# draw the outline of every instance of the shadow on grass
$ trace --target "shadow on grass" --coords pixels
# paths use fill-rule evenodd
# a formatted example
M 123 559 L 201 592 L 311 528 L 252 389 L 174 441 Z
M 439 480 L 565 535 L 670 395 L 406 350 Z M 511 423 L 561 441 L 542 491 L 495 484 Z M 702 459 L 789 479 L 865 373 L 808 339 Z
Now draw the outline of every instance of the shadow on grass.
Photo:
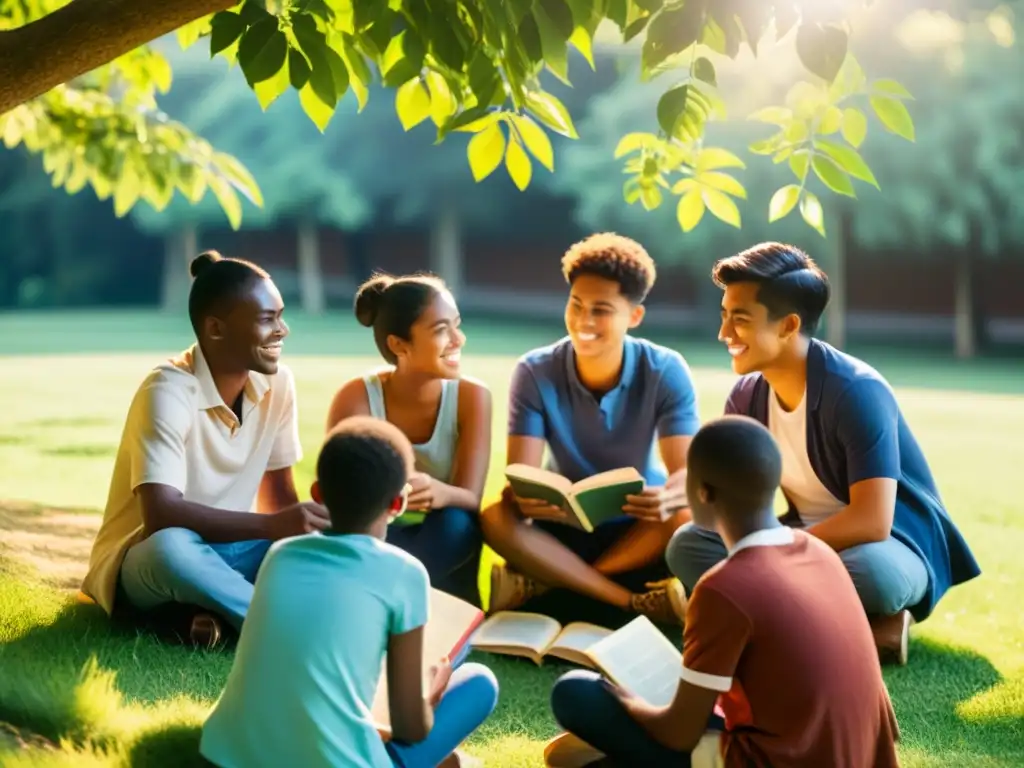
M 938 759 L 941 765 L 968 765 L 970 761 L 985 758 L 995 759 L 998 765 L 1024 765 L 1024 710 L 1010 697 L 999 716 L 971 717 L 963 712 L 964 705 L 979 696 L 1007 682 L 986 658 L 968 649 L 952 647 L 926 640 L 913 641 L 908 667 L 884 669 L 885 678 L 901 728 L 903 746 Z

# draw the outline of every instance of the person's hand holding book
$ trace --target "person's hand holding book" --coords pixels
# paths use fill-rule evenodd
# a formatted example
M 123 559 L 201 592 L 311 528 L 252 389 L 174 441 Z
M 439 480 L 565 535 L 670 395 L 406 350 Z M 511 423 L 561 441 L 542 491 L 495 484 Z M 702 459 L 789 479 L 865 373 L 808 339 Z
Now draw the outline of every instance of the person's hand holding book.
M 431 476 L 422 472 L 417 472 L 409 477 L 409 483 L 412 489 L 407 500 L 407 509 L 411 511 L 428 511 L 436 507 L 443 506 L 440 502 L 439 495 L 439 483 Z
M 670 482 L 661 487 L 655 487 L 645 486 L 641 493 L 627 496 L 623 511 L 639 519 L 654 522 L 665 522 L 688 504 L 685 487 L 685 480 L 677 483 Z
M 516 496 L 515 499 L 521 514 L 528 519 L 545 520 L 550 521 L 563 522 L 570 519 L 568 512 L 559 507 L 541 499 L 533 499 L 520 497 Z
M 428 704 L 432 707 L 436 707 L 443 696 L 449 684 L 453 672 L 450 660 L 447 656 L 441 659 L 438 664 L 432 667 L 430 671 L 431 679 L 427 696 Z

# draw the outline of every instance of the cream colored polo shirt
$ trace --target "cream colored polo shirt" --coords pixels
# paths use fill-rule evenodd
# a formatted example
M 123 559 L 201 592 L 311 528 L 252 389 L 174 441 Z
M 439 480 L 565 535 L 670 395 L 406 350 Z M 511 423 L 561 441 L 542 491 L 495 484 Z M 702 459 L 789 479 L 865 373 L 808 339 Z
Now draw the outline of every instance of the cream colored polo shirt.
M 298 432 L 297 407 L 293 374 L 284 364 L 273 377 L 251 372 L 244 394 L 241 424 L 218 392 L 198 343 L 178 357 L 156 367 L 144 380 L 130 406 L 114 466 L 103 522 L 95 540 L 82 591 L 110 613 L 113 607 L 120 567 L 127 550 L 143 538 L 143 520 L 136 488 L 143 483 L 164 484 L 180 490 L 187 501 L 226 510 L 253 511 L 264 472 L 293 466 L 303 457 Z

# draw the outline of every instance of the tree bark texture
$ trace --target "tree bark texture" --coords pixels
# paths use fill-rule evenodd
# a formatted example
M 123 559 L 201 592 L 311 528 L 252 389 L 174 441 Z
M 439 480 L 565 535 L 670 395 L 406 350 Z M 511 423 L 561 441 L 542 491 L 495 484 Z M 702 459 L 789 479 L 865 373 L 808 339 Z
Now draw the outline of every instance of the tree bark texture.
M 238 0 L 73 0 L 68 5 L 22 27 L 0 33 L 0 115 L 37 96 L 103 65 L 130 51 L 205 15 L 232 7 Z

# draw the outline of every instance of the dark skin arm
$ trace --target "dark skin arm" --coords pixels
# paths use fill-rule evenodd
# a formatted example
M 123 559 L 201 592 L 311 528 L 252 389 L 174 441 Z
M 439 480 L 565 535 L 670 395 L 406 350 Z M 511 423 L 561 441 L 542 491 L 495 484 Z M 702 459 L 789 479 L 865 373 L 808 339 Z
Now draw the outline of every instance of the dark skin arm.
M 719 693 L 715 691 L 697 686 L 680 679 L 675 698 L 667 707 L 656 707 L 613 686 L 613 690 L 631 717 L 657 742 L 668 749 L 683 752 L 691 752 L 696 748 L 705 731 Z
M 405 743 L 416 743 L 425 739 L 433 727 L 435 707 L 446 689 L 451 675 L 451 666 L 446 658 L 431 670 L 429 690 L 424 690 L 423 679 L 424 627 L 419 627 L 406 633 L 391 635 L 388 642 L 387 663 L 388 697 L 392 740 Z
M 807 529 L 807 532 L 819 538 L 835 550 L 840 551 L 860 544 L 883 541 L 890 536 L 894 517 L 897 489 L 897 480 L 889 478 L 873 478 L 858 482 L 850 486 L 850 504 L 831 517 Z
M 677 528 L 690 520 L 690 513 L 685 504 L 686 462 L 688 449 L 692 438 L 688 436 L 672 436 L 659 440 L 659 449 L 664 463 L 669 474 L 664 488 L 649 488 L 641 495 L 628 497 L 625 511 L 640 518 L 637 524 L 598 558 L 594 565 L 602 574 L 609 575 L 628 572 L 642 567 L 663 556 L 670 538 Z
M 289 467 L 271 470 L 264 473 L 258 493 L 257 500 L 257 511 L 263 514 L 275 512 L 298 503 L 298 497 L 294 481 L 293 469 Z

